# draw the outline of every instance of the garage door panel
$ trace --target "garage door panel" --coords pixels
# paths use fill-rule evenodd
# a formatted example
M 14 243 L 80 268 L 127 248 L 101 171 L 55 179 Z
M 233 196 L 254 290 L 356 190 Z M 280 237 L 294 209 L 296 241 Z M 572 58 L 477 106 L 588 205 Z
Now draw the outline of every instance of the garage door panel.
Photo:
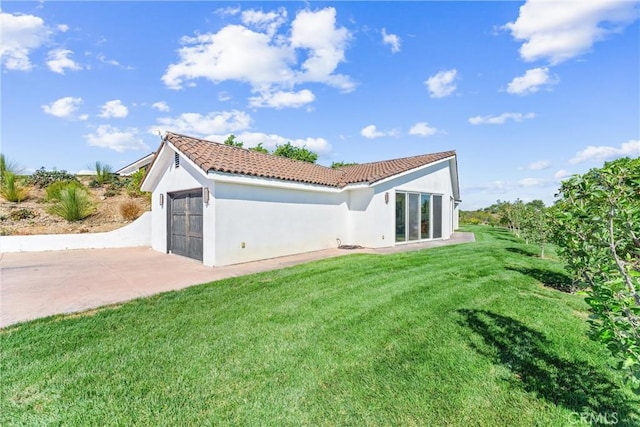
M 170 205 L 168 222 L 169 230 L 169 240 L 168 244 L 170 252 L 202 261 L 203 257 L 203 212 L 202 193 L 201 189 L 197 189 L 184 192 L 169 194 Z

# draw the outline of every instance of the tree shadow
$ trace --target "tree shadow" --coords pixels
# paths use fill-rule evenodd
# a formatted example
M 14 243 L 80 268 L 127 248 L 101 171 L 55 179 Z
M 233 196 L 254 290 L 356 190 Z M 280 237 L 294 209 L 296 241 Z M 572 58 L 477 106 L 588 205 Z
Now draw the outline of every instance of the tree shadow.
M 535 251 L 532 251 L 514 247 L 507 247 L 506 250 L 510 252 L 526 256 L 533 257 L 539 257 L 539 249 Z
M 537 268 L 533 268 L 510 266 L 506 266 L 507 270 L 515 271 L 529 276 L 539 281 L 545 286 L 567 293 L 574 293 L 577 289 L 577 288 L 572 280 L 568 275 L 547 269 Z
M 543 334 L 532 329 L 514 319 L 483 310 L 462 309 L 457 311 L 464 317 L 459 323 L 481 336 L 488 348 L 473 345 L 474 349 L 481 354 L 492 357 L 512 371 L 517 379 L 513 381 L 528 392 L 532 392 L 548 401 L 578 413 L 610 414 L 616 412 L 620 425 L 637 425 L 640 420 L 635 409 L 638 402 L 631 402 L 629 396 L 605 374 L 605 368 L 594 366 L 585 361 L 564 359 L 548 350 L 550 342 Z

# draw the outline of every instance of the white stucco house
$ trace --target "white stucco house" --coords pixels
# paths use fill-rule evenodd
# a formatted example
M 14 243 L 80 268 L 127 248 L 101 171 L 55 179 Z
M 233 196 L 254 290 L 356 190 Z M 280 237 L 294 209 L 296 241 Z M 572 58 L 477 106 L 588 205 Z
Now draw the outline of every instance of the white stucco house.
M 221 266 L 335 247 L 340 244 L 377 248 L 436 239 L 448 239 L 458 226 L 458 207 L 460 200 L 456 152 L 450 151 L 356 165 L 336 169 L 167 132 L 142 183 L 142 190 L 152 192 L 152 248 L 158 251 L 183 255 L 202 261 L 206 266 Z

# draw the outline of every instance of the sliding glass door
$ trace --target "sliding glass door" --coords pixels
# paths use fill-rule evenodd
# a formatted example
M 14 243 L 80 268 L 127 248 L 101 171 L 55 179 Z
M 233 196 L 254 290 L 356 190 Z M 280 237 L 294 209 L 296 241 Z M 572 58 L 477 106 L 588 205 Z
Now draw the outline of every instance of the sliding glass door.
M 442 237 L 442 196 L 423 193 L 396 192 L 396 217 L 395 222 L 396 238 L 396 242 L 418 241 Z
M 430 195 L 426 194 L 421 194 L 421 239 L 428 239 L 431 237 L 430 232 Z
M 402 242 L 406 241 L 406 193 L 396 193 L 396 242 Z

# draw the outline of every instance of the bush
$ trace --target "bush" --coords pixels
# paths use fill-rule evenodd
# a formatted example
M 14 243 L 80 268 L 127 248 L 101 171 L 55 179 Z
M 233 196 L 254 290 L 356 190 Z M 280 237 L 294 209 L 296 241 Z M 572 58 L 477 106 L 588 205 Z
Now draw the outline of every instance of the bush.
M 108 198 L 116 196 L 119 194 L 120 194 L 120 190 L 117 190 L 109 188 L 103 194 L 105 198 Z
M 121 203 L 119 207 L 120 214 L 124 220 L 128 221 L 132 221 L 136 219 L 141 215 L 143 210 L 139 204 L 133 200 L 128 200 Z
M 61 195 L 61 191 L 66 188 L 75 187 L 82 187 L 82 185 L 79 181 L 75 180 L 76 181 L 57 181 L 50 185 L 45 188 L 46 195 L 45 197 L 47 201 L 51 201 L 60 200 Z
M 60 216 L 68 221 L 77 221 L 86 218 L 95 212 L 95 207 L 87 190 L 82 187 L 78 187 L 73 185 L 70 185 L 60 191 L 60 198 L 50 209 L 50 213 Z
M 130 196 L 135 197 L 150 196 L 150 193 L 144 192 L 140 189 L 141 185 L 146 173 L 145 169 L 140 169 L 131 175 L 129 180 L 127 183 L 127 192 Z
M 34 218 L 36 215 L 32 210 L 24 208 L 21 208 L 23 209 L 12 210 L 9 215 L 12 220 L 16 221 Z
M 56 170 L 48 171 L 43 167 L 32 174 L 29 180 L 29 184 L 37 186 L 40 188 L 45 188 L 54 183 L 60 181 L 79 181 L 75 175 L 71 174 L 64 170 L 58 171 Z
M 104 185 L 113 181 L 114 176 L 112 167 L 110 165 L 97 161 L 94 165 L 94 169 L 96 173 L 95 179 L 91 183 L 92 186 L 100 187 Z
M 28 191 L 19 181 L 19 177 L 14 173 L 7 170 L 2 174 L 2 181 L 0 185 L 0 193 L 7 201 L 12 202 L 20 202 L 25 199 L 28 195 Z

